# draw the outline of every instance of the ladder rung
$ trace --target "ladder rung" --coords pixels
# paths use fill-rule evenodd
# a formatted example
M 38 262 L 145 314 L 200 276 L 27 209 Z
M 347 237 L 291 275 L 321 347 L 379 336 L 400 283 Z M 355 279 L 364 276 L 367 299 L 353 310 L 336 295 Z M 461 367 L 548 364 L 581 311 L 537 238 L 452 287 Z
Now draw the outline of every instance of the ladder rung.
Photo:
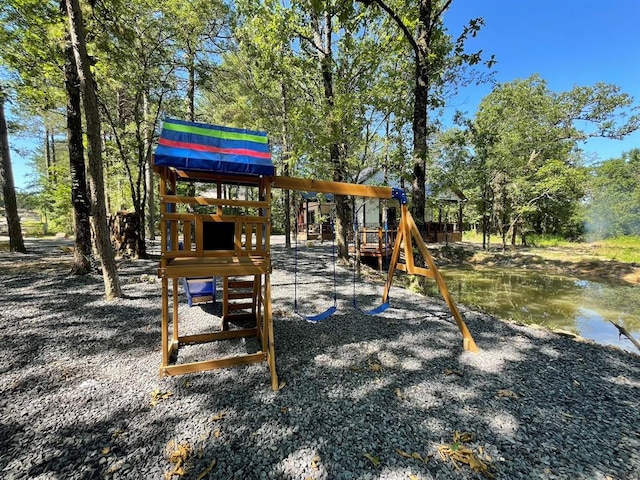
M 253 288 L 254 284 L 254 280 L 244 281 L 234 281 L 230 280 L 228 283 L 228 287 L 231 289 L 248 288 Z
M 227 322 L 232 319 L 233 320 L 248 320 L 255 321 L 256 317 L 254 313 L 248 313 L 240 312 L 242 313 L 228 314 L 224 317 L 224 321 Z
M 246 309 L 252 309 L 254 305 L 253 303 L 229 303 L 228 306 L 229 311 L 243 310 Z
M 249 292 L 231 292 L 227 294 L 227 298 L 230 299 L 242 299 L 253 298 L 253 292 L 251 291 Z

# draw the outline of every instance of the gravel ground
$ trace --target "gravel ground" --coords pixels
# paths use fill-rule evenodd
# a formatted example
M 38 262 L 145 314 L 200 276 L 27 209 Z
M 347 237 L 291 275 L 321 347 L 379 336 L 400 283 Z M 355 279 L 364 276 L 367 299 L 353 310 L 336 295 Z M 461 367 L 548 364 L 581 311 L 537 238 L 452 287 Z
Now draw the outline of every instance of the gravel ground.
M 5 345 L 0 352 L 0 477 L 5 479 L 166 478 L 177 468 L 185 479 L 454 479 L 494 477 L 500 479 L 639 479 L 640 475 L 640 356 L 500 320 L 460 307 L 482 352 L 474 354 L 462 351 L 460 334 L 443 302 L 393 288 L 391 309 L 376 317 L 365 316 L 351 307 L 351 272 L 338 269 L 338 313 L 320 324 L 309 324 L 293 313 L 294 257 L 280 245 L 273 246 L 274 270 L 272 277 L 277 366 L 282 389 L 273 393 L 265 363 L 162 379 L 157 375 L 160 362 L 160 284 L 155 275 L 158 261 L 125 261 L 119 266 L 125 297 L 107 303 L 100 275 L 78 278 L 67 275 L 70 257 L 61 246 L 65 241 L 28 240 L 29 255 L 0 253 L 0 316 Z M 298 286 L 300 309 L 311 314 L 331 305 L 331 258 L 328 246 L 301 247 Z M 186 333 L 220 328 L 219 304 L 188 308 L 183 301 L 180 308 Z M 181 348 L 178 363 L 198 354 L 241 353 L 256 347 L 252 339 Z M 363 307 L 382 291 L 379 284 L 364 281 L 357 289 Z M 476 470 L 459 461 L 454 465 L 447 452 L 469 460 Z

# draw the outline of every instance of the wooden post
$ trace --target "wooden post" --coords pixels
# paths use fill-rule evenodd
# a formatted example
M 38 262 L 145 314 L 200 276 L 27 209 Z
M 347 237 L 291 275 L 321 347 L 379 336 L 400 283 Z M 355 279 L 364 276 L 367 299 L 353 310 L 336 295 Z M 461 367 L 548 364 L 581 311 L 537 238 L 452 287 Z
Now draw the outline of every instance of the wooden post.
M 271 299 L 271 291 L 270 274 L 265 274 L 265 306 L 264 310 L 265 322 L 265 334 L 268 342 L 267 353 L 267 361 L 270 368 L 272 389 L 275 391 L 279 389 L 279 385 L 275 362 L 274 338 Z
M 478 348 L 475 342 L 453 300 L 439 271 L 422 238 L 418 229 L 409 212 L 407 212 L 408 217 L 407 220 L 409 227 L 419 249 L 429 268 L 438 286 L 440 292 L 448 306 L 463 336 L 463 348 L 468 351 L 477 352 Z
M 169 364 L 168 337 L 168 297 L 167 293 L 168 289 L 168 279 L 163 276 L 161 280 L 162 286 L 162 301 L 161 328 L 162 354 L 162 361 L 161 366 L 164 367 Z

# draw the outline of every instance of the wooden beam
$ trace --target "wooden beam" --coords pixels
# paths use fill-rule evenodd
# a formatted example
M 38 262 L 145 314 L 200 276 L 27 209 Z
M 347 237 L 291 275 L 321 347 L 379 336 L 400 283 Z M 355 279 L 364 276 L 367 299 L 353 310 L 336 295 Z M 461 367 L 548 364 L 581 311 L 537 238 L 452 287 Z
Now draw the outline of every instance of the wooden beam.
M 169 309 L 168 294 L 168 278 L 162 277 L 161 281 L 162 283 L 162 296 L 161 301 L 162 305 L 161 324 L 162 357 L 162 367 L 167 366 L 169 362 L 169 345 L 168 322 Z
M 262 208 L 269 208 L 269 201 L 250 201 L 242 200 L 224 199 L 204 197 L 194 197 L 174 195 L 161 195 L 160 198 L 161 202 L 176 203 L 196 204 L 203 205 L 226 206 L 237 207 Z
M 437 284 L 441 294 L 448 306 L 463 336 L 463 348 L 467 351 L 478 352 L 478 348 L 475 342 L 450 294 L 443 278 L 438 270 L 432 257 L 429 252 L 427 247 L 411 215 L 407 211 L 407 216 L 406 221 L 408 226 L 415 241 L 419 250 L 427 264 Z
M 179 341 L 181 345 L 191 345 L 211 342 L 219 340 L 223 340 L 256 336 L 257 330 L 256 328 L 246 328 L 248 329 L 230 330 L 225 331 L 208 333 L 180 336 Z
M 293 177 L 275 176 L 271 179 L 273 187 L 282 189 L 299 191 L 328 193 L 342 195 L 388 199 L 392 198 L 392 188 L 340 182 L 313 180 Z
M 272 389 L 276 392 L 279 388 L 279 383 L 276 369 L 274 343 L 273 314 L 271 300 L 271 290 L 270 275 L 266 274 L 265 277 L 265 281 L 264 286 L 265 292 L 264 296 L 265 302 L 263 306 L 264 314 L 264 325 L 263 338 L 266 337 L 267 347 L 266 351 L 267 355 L 266 362 L 267 360 L 270 369 Z
M 267 224 L 271 221 L 268 217 L 236 215 L 197 214 L 186 213 L 165 213 L 161 215 L 161 220 L 182 221 L 192 221 L 195 219 L 201 219 L 202 221 L 215 222 L 225 222 L 234 223 L 238 222 L 262 224 Z
M 391 286 L 392 286 L 393 279 L 396 267 L 399 263 L 401 249 L 401 245 L 405 238 L 406 234 L 403 221 L 402 223 L 402 217 L 394 243 L 394 247 L 388 269 L 387 279 L 385 285 L 382 301 L 383 303 L 387 303 Z M 402 204 L 401 212 L 404 213 L 406 206 Z
M 178 278 L 173 277 L 172 282 L 172 340 L 174 343 L 178 342 L 179 331 L 178 320 L 178 309 L 179 311 L 178 302 L 179 298 L 178 287 Z
M 406 264 L 398 263 L 396 267 L 397 270 L 403 271 L 411 274 L 415 274 L 423 276 L 429 278 L 434 278 L 434 275 L 432 271 L 426 268 L 418 267 L 415 266 L 412 268 L 412 272 L 409 272 Z
M 239 365 L 263 362 L 267 360 L 267 354 L 263 352 L 258 352 L 258 353 L 240 356 L 237 356 L 213 360 L 193 362 L 184 364 L 164 366 L 160 370 L 162 375 L 179 375 L 189 373 L 193 373 Z

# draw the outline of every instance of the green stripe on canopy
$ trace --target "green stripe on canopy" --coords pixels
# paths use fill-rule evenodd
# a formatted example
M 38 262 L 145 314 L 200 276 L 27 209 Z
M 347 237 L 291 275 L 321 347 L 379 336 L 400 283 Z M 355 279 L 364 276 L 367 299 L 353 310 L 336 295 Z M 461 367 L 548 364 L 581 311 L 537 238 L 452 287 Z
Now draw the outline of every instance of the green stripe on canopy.
M 207 136 L 230 140 L 239 140 L 250 141 L 260 143 L 267 143 L 268 141 L 266 136 L 224 131 L 187 125 L 165 122 L 162 127 L 168 130 Z

